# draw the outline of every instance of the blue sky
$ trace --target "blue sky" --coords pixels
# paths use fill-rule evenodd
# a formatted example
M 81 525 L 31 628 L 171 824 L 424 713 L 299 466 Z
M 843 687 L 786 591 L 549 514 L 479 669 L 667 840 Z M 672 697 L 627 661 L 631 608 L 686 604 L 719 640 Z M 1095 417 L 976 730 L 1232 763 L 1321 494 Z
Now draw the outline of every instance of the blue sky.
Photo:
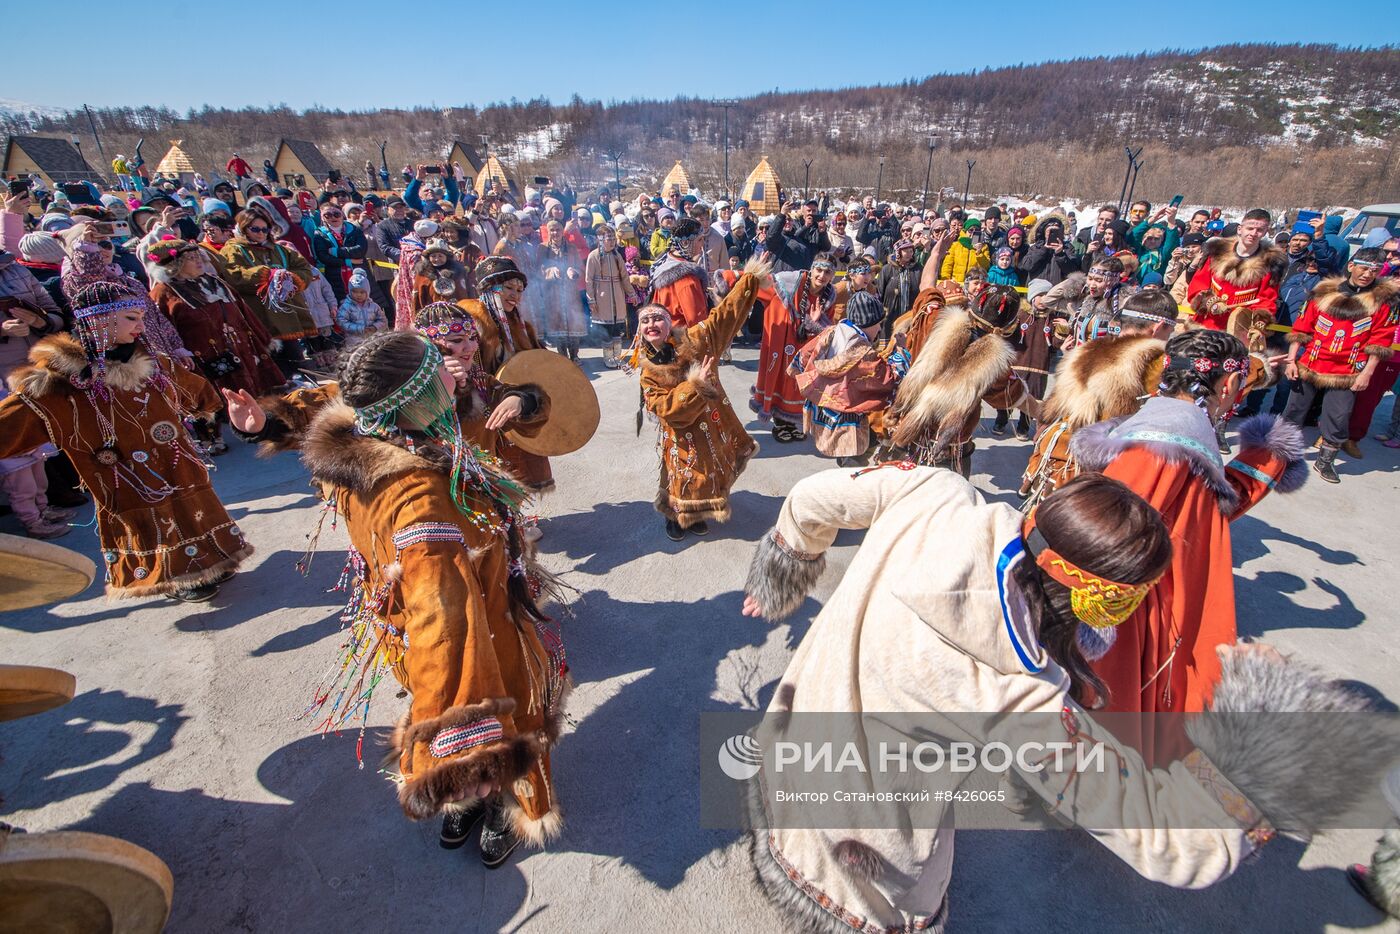
M 1260 3 L 1184 2 L 1105 6 L 1060 0 L 963 4 L 885 0 L 877 4 L 743 0 L 702 0 L 698 3 L 502 2 L 428 5 L 379 0 L 176 4 L 143 26 L 141 15 L 113 3 L 69 0 L 57 26 L 52 6 L 32 1 L 7 4 L 5 33 L 33 37 L 46 51 L 23 55 L 6 68 L 0 98 L 44 106 L 160 104 L 183 110 L 192 106 L 320 105 L 348 109 L 475 104 L 543 96 L 562 102 L 575 92 L 587 99 L 692 96 L 743 96 L 776 88 L 788 90 L 894 82 L 910 77 L 1048 60 L 1246 42 L 1312 42 L 1370 46 L 1400 43 L 1400 19 L 1387 4 L 1329 6 L 1293 0 Z M 80 55 L 58 51 L 77 23 L 86 23 L 93 40 Z M 131 75 L 135 61 L 152 66 L 146 78 Z

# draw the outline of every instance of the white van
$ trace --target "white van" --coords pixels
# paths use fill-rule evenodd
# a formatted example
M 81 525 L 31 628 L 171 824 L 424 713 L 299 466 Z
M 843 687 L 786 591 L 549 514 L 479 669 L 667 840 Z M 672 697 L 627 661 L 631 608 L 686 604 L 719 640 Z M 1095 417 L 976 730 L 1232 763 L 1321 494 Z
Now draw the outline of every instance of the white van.
M 1339 235 L 1350 245 L 1353 252 L 1362 246 L 1368 235 L 1377 228 L 1383 228 L 1389 231 L 1391 236 L 1400 237 L 1400 203 L 1371 204 L 1361 209 L 1357 216 L 1344 226 Z

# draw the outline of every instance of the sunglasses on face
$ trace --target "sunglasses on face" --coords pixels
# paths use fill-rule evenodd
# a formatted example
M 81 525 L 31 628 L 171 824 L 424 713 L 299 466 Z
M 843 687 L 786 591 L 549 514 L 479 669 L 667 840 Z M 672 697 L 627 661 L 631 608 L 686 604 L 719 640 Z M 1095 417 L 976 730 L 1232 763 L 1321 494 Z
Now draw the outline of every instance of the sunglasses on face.
M 247 228 L 247 233 L 264 233 L 268 232 L 269 228 L 265 226 L 251 226 Z
M 323 217 L 329 219 L 338 219 L 344 216 L 339 212 L 327 212 L 323 211 L 322 214 Z
M 1385 250 L 1385 255 L 1393 257 L 1400 256 L 1400 248 L 1395 250 Z
M 97 246 L 102 249 L 106 250 L 110 250 L 114 248 L 112 240 L 103 240 L 97 241 Z

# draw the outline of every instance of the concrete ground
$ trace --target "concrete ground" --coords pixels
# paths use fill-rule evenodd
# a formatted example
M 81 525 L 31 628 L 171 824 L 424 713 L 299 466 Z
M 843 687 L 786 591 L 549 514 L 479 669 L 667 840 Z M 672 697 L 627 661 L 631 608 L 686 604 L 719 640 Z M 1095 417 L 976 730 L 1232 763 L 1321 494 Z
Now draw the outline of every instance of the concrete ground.
M 603 368 L 595 350 L 585 355 L 603 408 L 602 426 L 585 450 L 554 462 L 559 492 L 543 501 L 543 560 L 580 591 L 563 628 L 575 679 L 570 730 L 555 756 L 558 792 L 568 819 L 562 837 L 543 852 L 520 852 L 503 870 L 485 872 L 472 849 L 441 851 L 435 824 L 406 822 L 373 764 L 357 771 L 354 734 L 316 737 L 296 717 L 338 646 L 335 584 L 346 544 L 343 531 L 325 531 L 305 579 L 294 568 L 319 514 L 302 468 L 291 454 L 262 462 L 243 444 L 218 462 L 215 486 L 259 553 L 210 605 L 192 607 L 165 601 L 107 604 L 97 584 L 69 603 L 0 617 L 0 659 L 66 668 L 78 677 L 78 696 L 66 707 L 0 726 L 0 791 L 5 819 L 33 830 L 80 829 L 115 835 L 148 847 L 170 864 L 176 881 L 171 931 L 783 931 L 783 922 L 756 891 L 739 834 L 698 827 L 698 712 L 762 707 L 823 598 L 832 591 L 859 538 L 844 534 L 816 595 L 791 621 L 775 626 L 740 616 L 742 582 L 752 551 L 794 481 L 826 465 L 807 445 L 779 446 L 751 420 L 762 447 L 733 494 L 734 520 L 703 538 L 670 543 L 650 505 L 657 478 L 653 428 L 635 436 L 636 379 Z M 961 833 L 958 837 L 949 926 L 955 931 L 1398 931 L 1350 890 L 1341 867 L 1370 857 L 1372 832 L 1327 833 L 1308 848 L 1280 839 L 1231 879 L 1207 891 L 1180 891 L 1142 880 L 1081 833 Z M 1341 486 L 1312 482 L 1296 495 L 1272 497 L 1233 526 L 1240 629 L 1392 699 L 1400 699 L 1394 605 L 1395 515 L 1400 454 L 1369 441 L 1364 463 L 1343 465 Z M 1022 441 L 981 438 L 973 481 L 992 496 L 1011 497 L 1030 446 Z M 757 353 L 740 349 L 722 379 L 743 413 Z M 378 693 L 366 744 L 377 743 L 405 705 L 389 690 Z M 93 533 L 78 529 L 61 542 L 97 558 Z

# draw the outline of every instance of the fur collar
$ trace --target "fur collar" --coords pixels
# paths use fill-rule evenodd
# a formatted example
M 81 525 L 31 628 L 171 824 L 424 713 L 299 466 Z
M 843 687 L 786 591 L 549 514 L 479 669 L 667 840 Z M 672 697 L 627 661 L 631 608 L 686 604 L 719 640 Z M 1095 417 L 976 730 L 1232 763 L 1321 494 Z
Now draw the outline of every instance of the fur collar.
M 998 381 L 1006 377 L 1017 352 L 1010 342 L 996 334 L 977 335 L 968 312 L 962 307 L 947 306 L 939 315 L 927 340 L 900 386 L 893 408 L 900 417 L 895 442 L 906 447 L 918 439 L 943 434 L 948 427 L 956 427 L 979 405 L 982 398 Z
M 66 333 L 45 337 L 30 350 L 30 365 L 17 369 L 11 376 L 9 382 L 12 391 L 37 399 L 58 391 L 64 386 L 70 386 L 73 378 L 81 376 L 90 366 L 89 359 L 79 340 Z M 127 362 L 107 361 L 105 381 L 108 387 L 121 391 L 138 391 L 156 371 L 156 362 L 145 349 L 138 347 Z
M 1320 281 L 1310 296 L 1320 311 L 1335 319 L 1351 321 L 1372 316 L 1385 305 L 1393 305 L 1396 295 L 1400 290 L 1400 281 L 1393 277 L 1379 278 L 1371 288 L 1356 294 L 1347 294 L 1341 288 L 1347 277 L 1339 276 Z
M 671 285 L 688 275 L 694 276 L 700 279 L 703 287 L 707 280 L 704 268 L 693 262 L 682 260 L 669 253 L 652 269 L 650 281 L 653 288 L 663 288 Z
M 381 439 L 357 435 L 354 430 L 354 409 L 338 400 L 328 404 L 316 417 L 307 430 L 302 447 L 302 459 L 316 480 L 331 486 L 344 488 L 363 496 L 387 478 L 427 467 L 446 473 L 450 471 L 450 460 L 442 449 L 434 444 L 420 445 L 417 454 Z
M 1165 346 L 1165 342 L 1146 336 L 1128 336 L 1115 338 L 1100 338 L 1080 345 L 1067 354 L 1056 372 L 1056 381 L 1047 401 L 1041 420 L 1046 423 L 1063 419 L 1072 431 L 1109 418 L 1123 417 L 1137 410 L 1139 398 L 1150 393 L 1160 373 Z
M 1221 512 L 1227 514 L 1233 511 L 1238 496 L 1227 479 L 1214 430 L 1207 415 L 1191 402 L 1167 397 L 1153 397 L 1134 415 L 1087 426 L 1077 431 L 1071 442 L 1071 453 L 1084 469 L 1100 471 L 1128 449 L 1140 448 L 1169 463 L 1185 463 L 1216 497 Z
M 1251 257 L 1240 257 L 1236 251 L 1237 237 L 1217 237 L 1206 242 L 1203 252 L 1209 261 L 1212 274 L 1222 281 L 1236 287 L 1248 287 L 1259 283 L 1269 274 L 1276 284 L 1280 283 L 1287 266 L 1287 256 L 1284 250 L 1271 242 L 1261 241 L 1258 249 Z

